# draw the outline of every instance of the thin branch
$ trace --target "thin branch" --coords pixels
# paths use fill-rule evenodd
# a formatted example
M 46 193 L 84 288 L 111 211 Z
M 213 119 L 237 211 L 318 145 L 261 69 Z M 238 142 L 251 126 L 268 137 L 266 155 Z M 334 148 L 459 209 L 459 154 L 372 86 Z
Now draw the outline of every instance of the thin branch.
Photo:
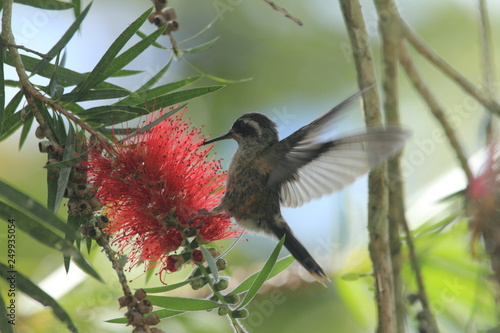
M 302 21 L 292 15 L 284 8 L 277 5 L 272 1 L 268 0 L 263 0 L 267 3 L 275 10 L 281 13 L 286 17 L 290 19 L 298 25 L 301 26 L 303 25 Z
M 494 85 L 495 79 L 494 75 L 495 71 L 494 69 L 493 52 L 491 45 L 491 32 L 489 18 L 485 0 L 479 0 L 480 27 L 481 35 L 481 42 L 483 69 L 483 78 L 487 97 L 495 102 L 495 89 Z M 487 137 L 487 145 L 493 135 L 493 122 L 490 112 L 489 119 L 486 131 Z
M 401 26 L 405 37 L 412 46 L 423 56 L 432 63 L 470 95 L 486 108 L 500 117 L 500 106 L 498 103 L 481 93 L 479 89 L 446 62 L 439 56 L 414 33 L 404 22 Z
M 370 257 L 373 264 L 373 273 L 375 280 L 375 294 L 377 303 L 378 321 L 377 333 L 391 333 L 396 332 L 396 315 L 394 299 L 394 291 L 392 267 L 390 252 L 388 218 L 388 208 L 387 168 L 383 165 L 370 172 L 368 182 L 368 224 Z M 361 89 L 375 86 L 376 80 L 372 54 L 367 31 L 360 4 L 358 0 L 340 0 L 341 8 L 349 36 L 358 78 L 358 84 Z M 382 119 L 377 91 L 374 87 L 363 95 L 365 118 L 366 126 L 382 125 Z
M 20 45 L 5 43 L 5 46 L 18 48 L 23 50 L 34 54 L 42 58 L 48 59 L 52 59 L 48 55 L 28 48 L 23 46 L 24 45 Z
M 385 118 L 390 125 L 400 125 L 399 97 L 398 86 L 398 65 L 399 49 L 401 42 L 400 17 L 396 5 L 393 0 L 374 0 L 378 16 L 379 28 L 382 41 L 382 75 Z M 394 296 L 397 332 L 405 332 L 406 310 L 406 299 L 404 295 L 401 271 L 403 260 L 401 249 L 401 242 L 399 226 L 401 221 L 405 220 L 404 186 L 400 165 L 401 153 L 388 160 L 388 199 L 389 241 L 390 245 L 394 288 Z
M 472 181 L 473 175 L 461 145 L 454 130 L 449 123 L 446 117 L 444 110 L 434 96 L 421 77 L 411 59 L 404 45 L 402 45 L 400 51 L 400 61 L 414 87 L 419 93 L 429 107 L 430 110 L 443 129 L 446 136 L 466 176 L 469 184 Z
M 6 45 L 12 57 L 13 63 L 21 83 L 23 92 L 36 120 L 39 124 L 47 138 L 54 143 L 56 143 L 55 137 L 48 127 L 43 117 L 38 111 L 38 109 L 30 95 L 30 91 L 34 89 L 30 82 L 20 55 L 17 49 L 11 27 L 12 13 L 12 6 L 13 0 L 5 0 L 3 5 L 2 26 L 2 38 L 4 45 Z

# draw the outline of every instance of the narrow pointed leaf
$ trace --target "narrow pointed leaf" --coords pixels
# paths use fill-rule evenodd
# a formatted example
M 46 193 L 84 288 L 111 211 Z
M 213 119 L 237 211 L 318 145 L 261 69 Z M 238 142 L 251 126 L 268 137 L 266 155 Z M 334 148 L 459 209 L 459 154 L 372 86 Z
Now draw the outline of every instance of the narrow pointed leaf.
M 73 4 L 73 9 L 75 17 L 78 17 L 80 15 L 81 11 L 81 0 L 71 0 L 72 6 Z
M 66 241 L 60 236 L 50 229 L 45 226 L 42 222 L 31 216 L 23 209 L 19 209 L 5 202 L 0 201 L 0 219 L 6 220 L 13 218 L 17 221 L 22 221 L 22 223 L 17 223 L 16 225 L 18 229 L 24 232 L 34 239 L 50 248 L 57 250 L 66 255 L 71 255 L 75 263 L 84 271 L 98 280 L 102 281 L 98 273 L 94 270 L 77 249 Z
M 197 81 L 201 78 L 201 76 L 197 76 L 166 84 L 158 87 L 152 88 L 149 87 L 145 88 L 141 88 L 133 94 L 126 98 L 114 104 L 116 105 L 144 105 L 145 101 L 156 99 L 163 95 L 167 94 Z
M 166 28 L 165 26 L 159 28 L 154 32 L 134 45 L 112 60 L 102 76 L 103 80 L 110 76 L 127 65 L 144 51 L 148 47 L 160 36 L 161 36 Z
M 269 258 L 262 269 L 258 274 L 249 289 L 243 300 L 239 305 L 238 308 L 243 308 L 254 298 L 258 291 L 264 283 L 268 278 L 276 262 L 284 242 L 286 236 L 284 236 L 277 245 Z
M 0 142 L 8 138 L 9 137 L 22 126 L 23 123 L 22 118 L 22 113 L 23 112 L 19 111 L 12 116 L 5 120 L 4 124 L 4 128 L 5 127 L 0 136 Z
M 80 101 L 87 101 L 107 99 L 112 99 L 124 97 L 130 95 L 131 92 L 125 89 L 101 89 L 97 90 L 91 90 L 89 91 L 78 99 L 76 99 L 78 93 L 72 92 L 63 95 L 60 100 L 64 102 L 68 102 L 73 101 L 77 102 Z
M 76 328 L 67 312 L 60 306 L 58 302 L 40 288 L 27 277 L 19 272 L 15 272 L 15 278 L 16 288 L 22 292 L 40 303 L 45 306 L 51 307 L 54 314 L 60 321 L 64 323 L 71 332 L 77 332 L 77 328 Z M 0 274 L 7 282 L 9 277 L 11 277 L 13 273 L 7 266 L 0 262 Z
M 164 50 L 168 50 L 168 48 L 156 42 L 155 42 L 150 45 Z M 137 31 L 136 34 L 141 38 L 145 39 L 148 35 L 140 31 Z
M 215 260 L 214 259 L 210 253 L 204 246 L 200 246 L 200 250 L 201 250 L 205 260 L 207 261 L 208 266 L 210 269 L 215 281 L 216 284 L 219 280 L 218 271 Z
M 203 87 L 190 89 L 172 93 L 160 96 L 155 99 L 152 99 L 145 102 L 146 105 L 154 105 L 155 109 L 158 109 L 169 106 L 188 101 L 188 100 L 211 93 L 220 89 L 225 86 L 210 86 L 208 87 Z
M 33 123 L 34 118 L 33 114 L 30 114 L 23 123 L 23 127 L 20 138 L 19 145 L 19 151 L 22 148 L 26 140 L 30 130 Z
M 215 302 L 203 299 L 199 299 L 178 297 L 148 295 L 148 299 L 153 305 L 173 310 L 184 311 L 197 311 L 213 309 L 221 305 Z
M 4 65 L 4 52 L 3 43 L 0 43 L 0 62 L 1 60 L 0 67 L 0 133 L 2 132 L 5 104 L 5 86 Z
M 181 282 L 169 285 L 167 285 L 159 287 L 143 288 L 148 294 L 155 293 L 160 293 L 170 291 L 179 288 L 188 284 L 192 281 L 190 280 L 186 280 Z
M 60 169 L 74 166 L 81 162 L 86 160 L 89 152 L 87 151 L 72 158 L 58 162 L 44 165 L 44 168 L 49 169 Z
M 71 167 L 67 167 L 59 170 L 58 182 L 55 200 L 54 205 L 52 208 L 54 213 L 58 213 L 57 212 L 64 196 L 69 179 L 70 174 L 71 170 Z M 74 145 L 75 133 L 72 125 L 70 123 L 68 133 L 66 139 L 65 148 L 63 154 L 62 161 L 64 161 L 74 157 L 75 148 Z
M 14 327 L 16 327 L 10 323 L 9 324 L 9 320 L 14 320 L 16 315 L 12 314 L 13 317 L 10 317 L 6 310 L 7 310 L 7 306 L 4 302 L 3 297 L 0 297 L 0 315 L 3 320 L 0 320 L 0 332 L 7 333 L 14 333 L 13 328 Z
M 15 3 L 17 3 L 48 10 L 63 10 L 73 8 L 73 5 L 70 3 L 54 0 L 14 0 Z
M 219 38 L 218 36 L 210 41 L 198 46 L 188 49 L 181 50 L 185 53 L 198 53 L 203 52 L 211 48 Z
M 167 309 L 159 309 L 161 310 L 156 310 L 151 312 L 151 314 L 156 313 L 160 319 L 162 319 L 172 317 L 186 312 L 184 311 L 179 311 Z M 117 318 L 108 320 L 105 322 L 111 323 L 126 324 L 128 323 L 128 319 L 124 317 L 120 317 L 122 318 Z
M 86 94 L 91 89 L 92 89 L 106 78 L 104 74 L 107 70 L 108 66 L 113 62 L 119 52 L 135 33 L 145 21 L 149 15 L 151 10 L 149 8 L 137 19 L 124 30 L 108 49 L 89 75 L 84 81 L 75 88 L 77 95 L 76 99 Z
M 91 8 L 92 2 L 90 2 L 83 12 L 79 15 L 64 34 L 59 40 L 51 49 L 47 54 L 47 58 L 42 59 L 36 66 L 33 71 L 32 75 L 36 74 L 37 72 L 48 64 L 67 44 L 78 30 L 85 17 Z
M 292 255 L 287 257 L 283 258 L 276 262 L 276 263 L 272 270 L 267 279 L 269 279 L 275 276 L 290 266 L 295 260 Z M 233 290 L 229 294 L 239 294 L 246 291 L 250 288 L 260 272 L 257 272 L 246 279 L 241 283 Z
M 58 84 L 64 87 L 74 86 L 83 82 L 89 75 L 89 73 L 80 73 L 66 68 L 62 66 L 58 66 L 57 73 Z M 30 72 L 34 70 L 39 61 L 39 59 L 24 55 L 21 55 L 22 60 L 26 70 Z M 49 63 L 36 74 L 49 79 L 50 79 L 54 73 L 55 65 Z M 101 82 L 94 88 L 99 89 L 124 89 L 113 84 L 105 82 Z M 111 77 L 115 77 L 132 75 L 143 72 L 140 71 L 120 70 Z M 8 52 L 4 60 L 9 66 L 13 66 L 13 60 Z
M 15 207 L 17 210 L 22 210 L 33 219 L 37 220 L 41 224 L 47 225 L 60 231 L 65 233 L 69 230 L 68 226 L 58 217 L 45 207 L 27 195 L 1 180 L 0 181 L 0 199 Z

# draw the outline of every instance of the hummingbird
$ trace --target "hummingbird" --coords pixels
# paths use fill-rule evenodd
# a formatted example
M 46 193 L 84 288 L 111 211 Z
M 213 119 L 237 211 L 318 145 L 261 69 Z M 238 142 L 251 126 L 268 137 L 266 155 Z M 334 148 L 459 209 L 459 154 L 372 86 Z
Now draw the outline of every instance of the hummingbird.
M 281 213 L 281 207 L 298 207 L 314 199 L 341 189 L 401 150 L 410 134 L 400 126 L 382 127 L 371 127 L 333 139 L 325 139 L 325 136 L 348 105 L 366 91 L 362 90 L 339 104 L 309 124 L 304 126 L 286 138 L 279 140 L 276 123 L 263 114 L 254 112 L 245 114 L 238 118 L 226 134 L 204 142 L 208 144 L 227 139 L 235 139 L 238 146 L 231 160 L 228 170 L 226 191 L 218 205 L 206 213 L 211 215 L 226 212 L 243 228 L 273 235 L 279 239 L 285 236 L 284 245 L 295 259 L 317 280 L 324 285 L 329 279 L 324 271 L 294 234 Z

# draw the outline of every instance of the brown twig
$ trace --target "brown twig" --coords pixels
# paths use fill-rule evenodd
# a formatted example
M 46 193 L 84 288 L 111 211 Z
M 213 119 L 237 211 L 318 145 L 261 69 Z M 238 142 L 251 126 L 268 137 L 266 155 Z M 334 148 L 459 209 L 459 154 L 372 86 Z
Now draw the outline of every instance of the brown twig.
M 447 120 L 444 110 L 434 96 L 421 77 L 411 59 L 404 45 L 402 45 L 400 51 L 400 61 L 414 87 L 417 90 L 428 106 L 430 110 L 443 129 L 446 136 L 466 176 L 469 184 L 472 181 L 473 175 L 462 147 L 455 132 Z
M 277 5 L 272 1 L 268 0 L 263 0 L 268 4 L 275 10 L 281 13 L 286 17 L 290 19 L 298 25 L 301 26 L 303 25 L 302 21 L 292 15 L 284 8 Z
M 396 316 L 394 300 L 394 292 L 392 266 L 390 252 L 388 221 L 387 217 L 388 211 L 387 166 L 381 166 L 370 172 L 368 182 L 369 189 L 368 198 L 368 216 L 369 246 L 370 257 L 373 264 L 373 272 L 375 280 L 375 294 L 377 303 L 378 319 L 377 333 L 391 333 L 396 332 Z M 358 84 L 361 89 L 375 86 L 376 80 L 372 54 L 368 36 L 360 5 L 358 0 L 340 0 L 341 7 L 350 40 L 358 78 Z M 366 92 L 363 96 L 365 115 L 365 119 L 367 126 L 381 125 L 382 121 L 377 90 L 373 88 Z
M 34 54 L 42 58 L 49 59 L 51 59 L 49 55 L 33 50 L 23 46 L 24 45 L 19 45 L 7 43 L 4 43 L 5 46 L 18 48 L 23 50 Z
M 498 103 L 481 93 L 479 89 L 446 62 L 439 56 L 414 33 L 406 24 L 402 24 L 402 29 L 405 37 L 412 46 L 423 56 L 432 63 L 471 96 L 486 108 L 500 117 L 500 106 Z
M 378 24 L 382 42 L 382 75 L 384 103 L 384 111 L 387 122 L 392 125 L 400 125 L 400 120 L 398 84 L 398 68 L 399 46 L 401 42 L 400 17 L 396 5 L 393 0 L 374 0 L 378 16 Z M 388 197 L 389 202 L 388 206 L 389 233 L 394 289 L 394 297 L 396 316 L 396 322 L 397 332 L 405 332 L 406 310 L 406 300 L 404 296 L 403 284 L 401 273 L 403 258 L 401 250 L 401 243 L 399 225 L 405 218 L 404 185 L 400 164 L 401 156 L 401 152 L 388 161 L 388 188 L 389 192 Z
M 479 0 L 480 28 L 482 56 L 483 78 L 487 97 L 495 102 L 495 89 L 494 84 L 495 80 L 495 76 L 493 51 L 491 45 L 491 32 L 489 18 L 485 0 Z M 490 113 L 488 123 L 486 129 L 486 143 L 489 144 L 494 134 L 493 120 Z

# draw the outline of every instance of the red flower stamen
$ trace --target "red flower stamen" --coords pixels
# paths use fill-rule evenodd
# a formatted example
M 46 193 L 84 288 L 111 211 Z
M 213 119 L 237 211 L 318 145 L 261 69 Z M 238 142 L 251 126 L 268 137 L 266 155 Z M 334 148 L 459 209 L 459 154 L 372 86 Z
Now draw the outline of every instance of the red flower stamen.
M 113 243 L 117 244 L 119 251 L 128 255 L 131 269 L 140 262 L 147 262 L 147 269 L 159 263 L 170 273 L 178 269 L 169 255 L 185 244 L 187 238 L 195 236 L 204 242 L 209 242 L 233 236 L 235 231 L 226 215 L 202 216 L 190 221 L 202 209 L 214 207 L 222 197 L 226 173 L 222 172 L 220 162 L 208 157 L 211 147 L 201 147 L 204 140 L 200 135 L 201 130 L 195 128 L 189 129 L 190 125 L 187 121 L 182 121 L 182 114 L 170 117 L 146 132 L 138 134 L 122 143 L 115 138 L 112 145 L 91 151 L 89 162 L 89 169 L 90 180 L 98 190 L 97 194 L 110 221 L 105 231 L 113 236 Z

